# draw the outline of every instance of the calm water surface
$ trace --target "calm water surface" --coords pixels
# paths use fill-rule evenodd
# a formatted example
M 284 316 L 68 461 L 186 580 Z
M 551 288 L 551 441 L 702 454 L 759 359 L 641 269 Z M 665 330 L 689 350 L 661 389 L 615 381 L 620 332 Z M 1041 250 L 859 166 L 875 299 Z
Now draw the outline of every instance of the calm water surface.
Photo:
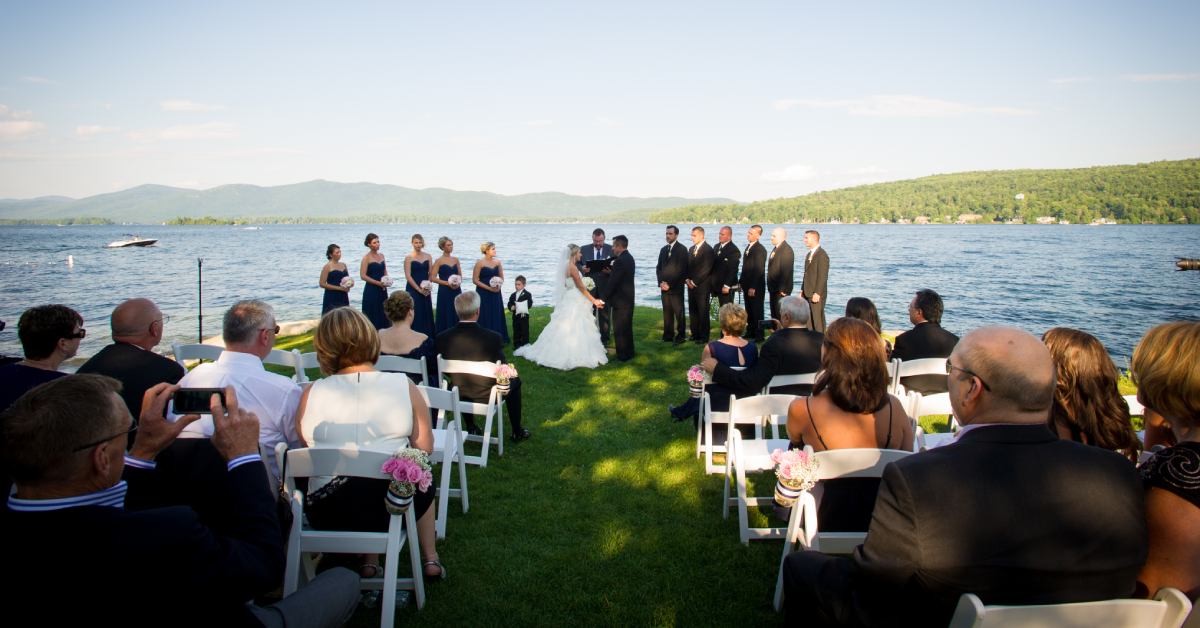
M 515 275 L 526 275 L 537 305 L 548 305 L 555 262 L 564 243 L 590 243 L 591 227 L 583 225 L 265 225 L 253 230 L 242 227 L 136 226 L 138 235 L 160 239 L 156 247 L 107 250 L 104 245 L 131 231 L 129 226 L 0 226 L 0 241 L 6 254 L 0 266 L 0 317 L 10 325 L 0 335 L 0 354 L 20 354 L 15 325 L 23 309 L 36 304 L 62 302 L 82 312 L 88 332 L 79 354 L 87 358 L 109 342 L 108 317 L 113 306 L 129 296 L 150 297 L 171 317 L 162 351 L 173 341 L 195 342 L 199 328 L 197 258 L 203 259 L 203 336 L 220 334 L 220 313 L 237 299 L 260 298 L 272 303 L 280 321 L 318 318 L 323 291 L 316 286 L 327 243 L 338 243 L 357 283 L 350 296 L 353 307 L 360 305 L 362 282 L 356 278 L 366 232 L 379 233 L 391 275 L 399 280 L 412 233 L 422 233 L 436 258 L 435 240 L 443 234 L 453 238 L 466 275 L 479 255 L 479 242 L 495 241 L 508 278 L 504 293 L 510 293 Z M 1200 228 L 1185 226 L 962 226 L 822 225 L 823 245 L 831 257 L 828 316 L 839 315 L 848 297 L 865 296 L 875 301 L 886 329 L 908 328 L 906 308 L 914 290 L 927 287 L 937 290 L 947 303 L 943 326 L 958 334 L 986 324 L 1011 324 L 1038 334 L 1053 326 L 1070 326 L 1096 334 L 1123 367 L 1139 336 L 1154 324 L 1169 320 L 1200 318 L 1200 272 L 1176 272 L 1175 256 L 1200 257 Z M 610 236 L 626 233 L 637 264 L 638 304 L 659 307 L 653 268 L 663 241 L 663 225 L 603 225 Z M 788 239 L 797 250 L 797 290 L 803 262 L 802 225 L 790 225 Z M 734 227 L 734 242 L 744 248 L 747 226 Z M 717 226 L 706 226 L 709 243 L 717 242 Z

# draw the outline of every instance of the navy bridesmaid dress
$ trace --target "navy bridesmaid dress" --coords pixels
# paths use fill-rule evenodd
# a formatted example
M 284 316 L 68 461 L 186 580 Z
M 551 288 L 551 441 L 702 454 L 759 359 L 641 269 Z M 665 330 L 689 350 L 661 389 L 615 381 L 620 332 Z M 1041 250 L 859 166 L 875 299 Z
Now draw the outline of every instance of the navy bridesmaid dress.
M 501 293 L 486 290 L 477 286 L 476 289 L 480 299 L 480 310 L 478 323 L 481 327 L 497 332 L 502 338 L 505 344 L 509 343 L 509 338 L 504 311 L 504 306 Z M 492 278 L 499 276 L 500 272 L 498 267 L 491 268 L 483 267 L 480 273 L 480 282 L 489 286 Z
M 391 324 L 385 313 L 383 305 L 388 296 L 387 289 L 368 283 L 364 285 L 362 304 L 362 311 L 377 329 L 389 328 Z M 367 276 L 377 281 L 387 274 L 386 262 L 370 262 L 367 267 Z
M 413 287 L 413 282 L 419 286 L 421 282 L 429 280 L 429 261 L 420 262 L 415 260 L 408 263 L 411 275 L 411 282 L 406 284 L 406 289 L 414 302 L 414 319 L 412 325 L 413 330 L 432 338 L 434 334 L 434 325 L 432 303 L 432 297 L 422 294 L 418 289 Z
M 458 318 L 453 301 L 461 292 L 461 288 L 453 288 L 439 284 L 437 294 L 436 321 L 436 330 L 437 335 L 457 325 Z M 459 275 L 461 280 L 461 271 L 458 264 L 451 266 L 447 264 L 438 268 L 438 278 L 445 282 L 452 275 Z
M 349 297 L 348 292 L 337 290 L 333 290 L 326 288 L 324 292 L 322 311 L 322 315 L 336 308 L 349 306 Z M 340 285 L 341 281 L 349 276 L 346 271 L 334 269 L 328 273 L 326 282 L 331 285 Z

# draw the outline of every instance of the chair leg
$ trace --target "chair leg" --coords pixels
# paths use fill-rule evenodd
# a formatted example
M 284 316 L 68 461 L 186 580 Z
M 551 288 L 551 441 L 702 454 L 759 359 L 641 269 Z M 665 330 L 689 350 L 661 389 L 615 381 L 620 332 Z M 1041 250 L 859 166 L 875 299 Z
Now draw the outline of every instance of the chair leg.
M 738 504 L 738 511 L 741 542 L 748 547 L 750 538 L 748 520 L 747 489 L 745 471 L 739 460 L 735 459 L 732 465 L 736 474 Z M 740 448 L 740 442 L 730 446 Z
M 439 540 L 445 538 L 447 521 L 448 507 L 450 496 L 450 478 L 457 452 L 451 435 L 447 434 L 445 450 L 443 454 L 441 465 L 437 498 L 436 523 L 436 535 Z
M 414 509 L 410 508 L 405 514 L 405 519 L 407 528 L 406 533 L 408 538 L 410 559 L 413 576 L 413 580 L 416 602 L 418 610 L 423 608 L 425 603 L 424 576 L 423 567 L 421 563 L 420 546 L 417 531 L 417 524 Z
M 497 440 L 498 438 L 498 456 L 504 456 L 504 430 L 505 432 L 503 416 L 504 408 L 503 400 L 498 398 L 496 404 L 497 427 L 498 431 Z
M 382 583 L 382 597 L 380 607 L 381 617 L 380 628 L 393 628 L 395 617 L 396 592 L 398 576 L 398 565 L 399 549 L 405 538 L 405 533 L 398 518 L 392 518 L 389 525 L 387 549 L 384 565 L 384 577 Z M 410 530 L 416 527 L 411 525 Z
M 469 511 L 469 502 L 465 451 L 461 431 L 458 434 L 459 442 L 456 457 L 459 476 L 459 480 L 461 500 L 461 507 L 464 514 Z
M 722 511 L 723 519 L 728 519 L 731 491 L 731 478 L 730 473 L 731 467 L 734 463 L 733 458 L 733 454 L 727 452 L 726 457 L 726 463 L 724 473 L 724 481 L 722 503 Z

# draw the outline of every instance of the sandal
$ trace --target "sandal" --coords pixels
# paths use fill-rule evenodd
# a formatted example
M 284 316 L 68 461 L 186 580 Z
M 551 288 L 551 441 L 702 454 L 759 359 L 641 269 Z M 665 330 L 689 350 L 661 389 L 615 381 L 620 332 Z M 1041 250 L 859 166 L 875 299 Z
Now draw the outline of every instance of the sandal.
M 444 565 L 437 559 L 433 559 L 431 560 L 426 560 L 422 562 L 424 574 L 426 578 L 435 578 L 439 580 L 447 580 L 447 571 Z M 428 573 L 427 568 L 433 566 L 437 567 L 439 571 L 435 576 Z
M 359 574 L 361 578 L 378 578 L 382 576 L 383 571 L 381 566 L 376 563 L 365 563 L 359 567 Z M 370 575 L 366 574 L 367 570 L 370 570 Z

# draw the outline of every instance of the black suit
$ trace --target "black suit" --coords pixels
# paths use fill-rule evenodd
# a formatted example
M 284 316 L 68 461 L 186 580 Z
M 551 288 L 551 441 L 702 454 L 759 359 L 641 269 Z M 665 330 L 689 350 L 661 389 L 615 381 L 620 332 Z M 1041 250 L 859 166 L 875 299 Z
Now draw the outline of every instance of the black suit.
M 32 614 L 31 623 L 50 625 L 150 625 L 227 626 L 260 625 L 245 603 L 280 586 L 286 560 L 272 493 L 267 488 L 265 470 L 261 462 L 252 462 L 228 471 L 225 499 L 234 518 L 220 531 L 203 524 L 192 510 L 182 507 L 140 509 L 139 495 L 147 483 L 155 484 L 155 471 L 127 468 L 124 475 L 129 485 L 125 507 L 85 506 L 45 512 L 5 511 L 5 532 L 0 538 L 0 555 L 4 556 L 9 577 L 0 592 L 0 604 L 12 611 L 23 609 Z M 64 568 L 84 586 L 72 587 L 67 596 L 54 582 L 62 580 Z
M 593 273 L 586 272 L 587 266 L 582 262 L 611 259 L 614 255 L 611 245 L 605 244 L 600 247 L 599 253 L 594 245 L 588 245 L 581 247 L 582 255 L 580 266 L 581 272 L 587 277 L 593 279 L 596 287 L 590 292 L 597 299 L 605 286 L 611 278 L 609 272 L 598 271 Z M 606 309 L 600 310 L 593 310 L 600 331 L 602 344 L 608 345 L 610 333 L 610 320 L 611 312 Z
M 925 358 L 948 357 L 958 342 L 958 337 L 942 328 L 937 323 L 925 322 L 916 325 L 912 330 L 897 335 L 892 357 L 904 360 L 913 360 Z M 947 391 L 946 375 L 934 374 L 932 375 L 921 375 L 902 378 L 901 383 L 906 389 L 927 394 L 933 394 Z
M 662 246 L 656 267 L 656 277 L 659 284 L 666 282 L 670 288 L 664 292 L 660 288 L 663 312 L 663 340 L 684 340 L 686 333 L 684 308 L 683 304 L 684 284 L 688 269 L 688 248 L 677 241 L 669 245 Z
M 447 360 L 484 361 L 489 362 L 504 361 L 503 340 L 498 333 L 481 327 L 474 321 L 460 321 L 457 325 L 436 336 L 437 353 Z M 450 379 L 452 386 L 458 386 L 461 399 L 479 403 L 488 402 L 495 379 L 482 376 L 455 373 L 446 375 Z M 521 386 L 519 377 L 510 380 L 510 390 L 504 399 L 507 414 L 514 433 L 521 432 Z M 467 416 L 464 421 L 472 432 L 476 426 L 473 417 Z
M 120 342 L 116 342 L 105 347 L 81 366 L 77 372 L 82 374 L 91 373 L 109 376 L 121 382 L 123 387 L 121 395 L 133 416 L 139 418 L 144 392 L 155 385 L 164 382 L 175 384 L 186 374 L 184 368 L 175 361 L 131 344 Z
M 761 390 L 774 376 L 817 372 L 820 367 L 820 351 L 824 336 L 820 333 L 801 328 L 790 327 L 774 332 L 760 348 L 758 362 L 742 371 L 735 371 L 725 364 L 718 363 L 712 375 L 713 381 L 735 390 Z M 772 392 L 788 394 L 808 394 L 811 390 L 810 384 L 776 388 Z
M 770 303 L 771 317 L 777 320 L 780 319 L 778 303 L 783 296 L 790 295 L 793 289 L 794 265 L 794 255 L 792 247 L 785 241 L 773 249 L 769 256 L 767 278 L 767 286 L 770 293 Z
M 826 325 L 825 321 L 824 308 L 827 301 L 827 282 L 829 267 L 829 258 L 823 247 L 820 247 L 806 255 L 802 283 L 802 296 L 809 302 L 811 314 L 811 329 L 824 333 Z M 813 295 L 819 295 L 820 301 L 816 303 L 813 299 Z
M 528 309 L 532 309 L 533 305 L 532 297 L 528 290 L 521 290 L 518 297 L 518 292 L 511 293 L 508 302 L 508 309 L 512 312 L 513 328 L 513 343 L 514 349 L 529 344 L 529 314 L 516 314 L 516 302 L 525 302 Z
M 741 275 L 738 282 L 742 291 L 748 318 L 748 324 L 745 336 L 755 340 L 760 340 L 764 337 L 761 325 L 764 314 L 763 309 L 765 286 L 765 268 L 767 254 L 765 248 L 760 243 L 756 242 L 747 246 L 742 264 Z M 754 290 L 754 296 L 750 295 L 749 290 Z
M 1142 490 L 1134 467 L 1117 453 L 1056 438 L 1044 425 L 1004 425 L 971 429 L 954 444 L 907 457 L 885 468 L 866 541 L 848 558 L 835 558 L 815 552 L 796 552 L 786 559 L 784 574 L 789 619 L 795 624 L 803 615 L 805 625 L 946 626 L 962 592 L 975 593 L 986 604 L 1011 605 L 1070 603 L 1132 596 L 1137 575 L 1147 556 L 1147 533 Z
M 732 287 L 738 285 L 738 267 L 741 254 L 737 246 L 732 242 L 720 243 L 714 248 L 715 261 L 712 274 L 711 291 L 721 305 L 734 302 L 734 293 L 722 294 L 723 287 L 728 286 Z
M 699 245 L 694 245 L 689 248 L 688 278 L 696 287 L 688 289 L 689 313 L 691 320 L 691 327 L 692 339 L 696 341 L 707 342 L 709 338 L 711 316 L 709 308 L 710 287 L 715 259 L 715 255 L 711 246 L 703 240 Z
M 611 310 L 617 357 L 621 362 L 634 358 L 633 320 L 635 262 L 631 254 L 623 250 L 615 260 L 609 280 L 600 297 L 605 303 L 605 310 Z

